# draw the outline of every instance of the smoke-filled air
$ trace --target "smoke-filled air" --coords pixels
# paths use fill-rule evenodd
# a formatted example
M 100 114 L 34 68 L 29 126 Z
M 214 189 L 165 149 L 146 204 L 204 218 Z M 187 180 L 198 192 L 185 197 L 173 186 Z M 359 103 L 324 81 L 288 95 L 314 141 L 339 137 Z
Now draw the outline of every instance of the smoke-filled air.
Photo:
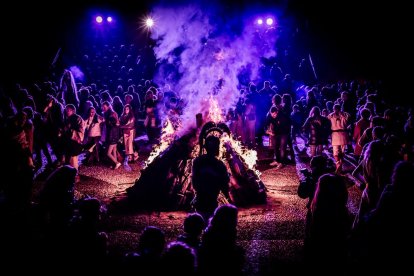
M 268 57 L 276 55 L 274 49 L 265 45 L 273 45 L 277 36 L 271 36 L 273 41 L 259 41 L 254 24 L 246 21 L 243 27 L 238 26 L 237 31 L 229 32 L 229 28 L 222 32 L 223 26 L 214 22 L 212 11 L 207 12 L 196 5 L 189 5 L 175 8 L 155 7 L 150 14 L 154 19 L 155 23 L 151 31 L 151 37 L 156 43 L 154 50 L 158 63 L 158 70 L 154 78 L 155 82 L 160 84 L 167 83 L 184 99 L 186 105 L 182 117 L 182 131 L 195 125 L 195 114 L 202 113 L 204 118 L 216 121 L 221 121 L 223 115 L 229 108 L 234 107 L 240 96 L 240 88 L 239 79 L 242 74 L 247 74 L 250 80 L 256 79 L 260 65 L 260 56 Z M 216 113 L 212 111 L 217 105 L 220 111 Z

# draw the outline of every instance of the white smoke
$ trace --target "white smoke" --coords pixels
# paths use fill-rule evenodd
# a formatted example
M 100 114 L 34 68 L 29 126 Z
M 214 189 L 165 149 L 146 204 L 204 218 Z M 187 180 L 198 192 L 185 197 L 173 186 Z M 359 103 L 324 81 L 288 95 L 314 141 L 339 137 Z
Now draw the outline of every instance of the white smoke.
M 84 79 L 84 74 L 79 67 L 75 66 L 71 66 L 69 69 L 73 75 L 75 79 L 75 80 L 79 81 L 83 81 Z
M 152 15 L 155 20 L 155 24 L 151 32 L 151 36 L 156 42 L 154 49 L 157 60 L 162 63 L 174 64 L 178 70 L 180 77 L 175 83 L 170 83 L 173 88 L 187 103 L 182 118 L 184 129 L 195 125 L 195 114 L 202 113 L 204 118 L 209 109 L 209 99 L 213 93 L 224 113 L 230 108 L 234 107 L 240 96 L 238 76 L 242 67 L 249 67 L 251 71 L 251 79 L 256 79 L 259 69 L 261 56 L 271 56 L 275 54 L 272 46 L 263 52 L 264 47 L 257 47 L 257 37 L 254 28 L 247 23 L 240 34 L 220 32 L 209 20 L 209 14 L 205 13 L 196 5 L 189 5 L 176 8 L 157 7 L 153 9 Z M 160 84 L 170 81 L 161 69 L 155 77 L 155 81 Z M 218 83 L 222 84 L 221 88 L 217 89 Z

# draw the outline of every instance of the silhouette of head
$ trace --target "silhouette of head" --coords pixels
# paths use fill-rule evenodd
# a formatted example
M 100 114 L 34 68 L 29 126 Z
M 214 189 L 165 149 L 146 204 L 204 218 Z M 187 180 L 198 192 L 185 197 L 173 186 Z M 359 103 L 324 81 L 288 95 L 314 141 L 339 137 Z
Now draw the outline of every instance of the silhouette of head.
M 200 235 L 205 227 L 205 222 L 202 216 L 198 213 L 191 213 L 193 214 L 189 214 L 184 221 L 184 231 L 187 233 L 195 235 Z
M 218 156 L 219 152 L 220 143 L 220 139 L 217 137 L 213 135 L 211 135 L 207 137 L 205 141 L 205 148 L 207 152 L 207 154 L 211 155 Z
M 147 226 L 144 230 L 140 237 L 139 244 L 139 248 L 141 253 L 144 254 L 157 255 L 161 255 L 165 245 L 165 236 L 164 232 L 160 229 L 154 226 Z

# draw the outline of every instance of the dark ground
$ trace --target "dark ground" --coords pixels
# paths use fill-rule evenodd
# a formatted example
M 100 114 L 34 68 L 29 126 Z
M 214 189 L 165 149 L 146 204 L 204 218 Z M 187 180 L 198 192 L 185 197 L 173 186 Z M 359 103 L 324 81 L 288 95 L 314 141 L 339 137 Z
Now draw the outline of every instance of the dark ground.
M 259 151 L 259 159 L 257 167 L 261 173 L 261 177 L 267 188 L 268 204 L 255 206 L 248 208 L 240 208 L 239 215 L 238 242 L 246 251 L 246 262 L 245 269 L 246 275 L 275 275 L 288 270 L 290 273 L 301 270 L 306 208 L 307 201 L 297 197 L 297 189 L 299 181 L 298 173 L 300 169 L 308 166 L 309 158 L 307 153 L 303 151 L 303 143 L 295 147 L 296 159 L 296 164 L 290 164 L 278 170 L 269 166 L 270 160 L 268 151 L 264 150 Z M 164 230 L 168 241 L 172 241 L 183 232 L 182 224 L 187 212 L 182 211 L 164 212 L 147 212 L 116 208 L 114 202 L 125 197 L 125 189 L 133 185 L 135 179 L 139 177 L 141 167 L 146 156 L 142 152 L 138 163 L 131 163 L 131 172 L 124 167 L 114 170 L 102 165 L 92 166 L 80 165 L 81 181 L 76 184 L 76 197 L 81 197 L 87 195 L 96 197 L 106 204 L 107 210 L 103 222 L 103 227 L 109 237 L 109 250 L 111 255 L 115 260 L 127 252 L 136 250 L 140 233 L 145 226 L 152 225 L 157 226 Z M 356 184 L 349 188 L 349 209 L 354 215 L 357 210 L 361 192 Z M 34 186 L 40 189 L 43 182 L 40 174 Z M 349 171 L 353 168 L 348 164 L 345 168 Z

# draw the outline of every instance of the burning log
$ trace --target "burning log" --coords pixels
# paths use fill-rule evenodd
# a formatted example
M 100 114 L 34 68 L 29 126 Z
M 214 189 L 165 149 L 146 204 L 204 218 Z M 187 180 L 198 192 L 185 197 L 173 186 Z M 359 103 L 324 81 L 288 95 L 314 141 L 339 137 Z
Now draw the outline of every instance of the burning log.
M 128 198 L 132 205 L 139 208 L 151 210 L 165 210 L 188 209 L 194 196 L 191 185 L 191 162 L 193 158 L 193 152 L 195 144 L 195 132 L 192 132 L 174 141 L 149 164 L 141 172 L 140 178 L 136 180 L 135 185 L 127 189 Z
M 230 190 L 230 194 L 234 204 L 237 206 L 248 206 L 252 204 L 262 204 L 266 202 L 266 189 L 264 184 L 260 179 L 260 173 L 254 169 L 255 157 L 257 156 L 249 150 L 243 148 L 240 143 L 232 138 L 230 131 L 226 124 L 222 123 L 217 124 L 211 121 L 203 125 L 198 136 L 196 130 L 191 131 L 187 134 L 177 139 L 170 141 L 168 146 L 164 145 L 163 150 L 157 152 L 156 156 L 152 156 L 151 162 L 147 162 L 147 166 L 142 171 L 140 178 L 136 180 L 135 185 L 127 190 L 128 198 L 134 206 L 150 210 L 190 210 L 195 193 L 192 187 L 191 182 L 192 160 L 199 155 L 203 154 L 205 138 L 212 134 L 219 137 L 223 145 L 220 156 L 226 165 L 231 175 Z
M 233 201 L 236 206 L 247 206 L 253 204 L 264 204 L 266 201 L 266 188 L 264 184 L 261 180 L 258 174 L 253 170 L 248 168 L 245 162 L 243 161 L 241 156 L 237 154 L 232 147 L 230 142 L 225 143 L 226 153 L 226 160 L 231 173 L 230 191 L 230 195 Z

